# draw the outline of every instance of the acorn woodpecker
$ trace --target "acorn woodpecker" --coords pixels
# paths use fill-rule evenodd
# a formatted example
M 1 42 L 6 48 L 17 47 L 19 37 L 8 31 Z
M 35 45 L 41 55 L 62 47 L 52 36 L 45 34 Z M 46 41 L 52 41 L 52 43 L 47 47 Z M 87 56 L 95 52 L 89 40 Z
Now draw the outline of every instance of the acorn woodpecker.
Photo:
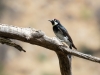
M 76 49 L 77 51 L 77 49 L 74 44 L 68 32 L 65 28 L 65 27 L 62 26 L 59 20 L 55 19 L 53 20 L 48 20 L 52 23 L 53 27 L 53 30 L 55 34 L 60 40 L 61 42 L 65 42 L 69 47 L 71 50 L 72 48 L 72 47 Z

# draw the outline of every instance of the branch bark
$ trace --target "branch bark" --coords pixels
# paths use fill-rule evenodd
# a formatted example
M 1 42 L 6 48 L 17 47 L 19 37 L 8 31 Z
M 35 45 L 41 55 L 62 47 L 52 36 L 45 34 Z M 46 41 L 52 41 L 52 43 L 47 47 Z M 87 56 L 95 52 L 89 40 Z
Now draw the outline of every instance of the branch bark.
M 37 30 L 33 28 L 22 28 L 14 26 L 4 24 L 0 24 L 0 37 L 8 38 L 10 39 L 14 39 L 29 43 L 34 45 L 38 45 L 49 49 L 55 51 L 58 56 L 59 60 L 59 61 L 61 72 L 62 75 L 71 75 L 71 55 L 72 55 L 82 58 L 92 61 L 99 63 L 100 63 L 100 58 L 89 55 L 79 52 L 75 50 L 72 50 L 68 48 L 65 46 L 63 46 L 61 42 L 60 42 L 55 38 L 51 38 L 45 35 L 43 31 Z
M 0 43 L 8 45 L 14 47 L 20 51 L 22 51 L 26 52 L 21 46 L 17 44 L 12 42 L 10 39 L 2 37 L 0 37 Z
M 71 68 L 71 55 L 70 54 L 66 54 L 61 51 L 62 52 L 58 52 L 56 53 L 58 57 L 59 61 L 60 68 L 61 72 L 62 75 L 72 75 Z

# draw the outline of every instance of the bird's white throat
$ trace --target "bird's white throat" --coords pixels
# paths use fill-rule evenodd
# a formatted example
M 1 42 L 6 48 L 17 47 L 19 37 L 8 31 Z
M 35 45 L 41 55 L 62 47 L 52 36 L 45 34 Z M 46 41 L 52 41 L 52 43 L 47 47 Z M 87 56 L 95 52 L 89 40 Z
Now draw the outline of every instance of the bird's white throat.
M 57 25 L 58 23 L 59 22 L 55 22 L 54 20 L 54 25 Z

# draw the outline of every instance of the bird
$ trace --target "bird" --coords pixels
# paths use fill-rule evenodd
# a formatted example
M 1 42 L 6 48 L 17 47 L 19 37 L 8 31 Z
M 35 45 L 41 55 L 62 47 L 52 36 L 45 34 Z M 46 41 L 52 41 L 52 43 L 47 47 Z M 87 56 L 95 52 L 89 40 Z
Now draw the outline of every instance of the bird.
M 77 49 L 74 44 L 72 39 L 67 30 L 60 22 L 58 19 L 52 19 L 54 20 L 49 20 L 51 23 L 53 27 L 53 30 L 58 39 L 62 42 L 65 42 L 69 47 L 71 50 L 73 48 L 77 50 Z

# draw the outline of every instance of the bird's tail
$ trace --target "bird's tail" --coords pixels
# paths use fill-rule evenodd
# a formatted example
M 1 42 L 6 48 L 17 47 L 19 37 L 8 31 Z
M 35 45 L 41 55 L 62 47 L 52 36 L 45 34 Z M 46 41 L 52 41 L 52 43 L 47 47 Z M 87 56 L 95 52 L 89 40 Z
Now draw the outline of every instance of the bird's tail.
M 73 43 L 72 46 L 72 47 L 76 49 L 77 51 L 77 49 Z

